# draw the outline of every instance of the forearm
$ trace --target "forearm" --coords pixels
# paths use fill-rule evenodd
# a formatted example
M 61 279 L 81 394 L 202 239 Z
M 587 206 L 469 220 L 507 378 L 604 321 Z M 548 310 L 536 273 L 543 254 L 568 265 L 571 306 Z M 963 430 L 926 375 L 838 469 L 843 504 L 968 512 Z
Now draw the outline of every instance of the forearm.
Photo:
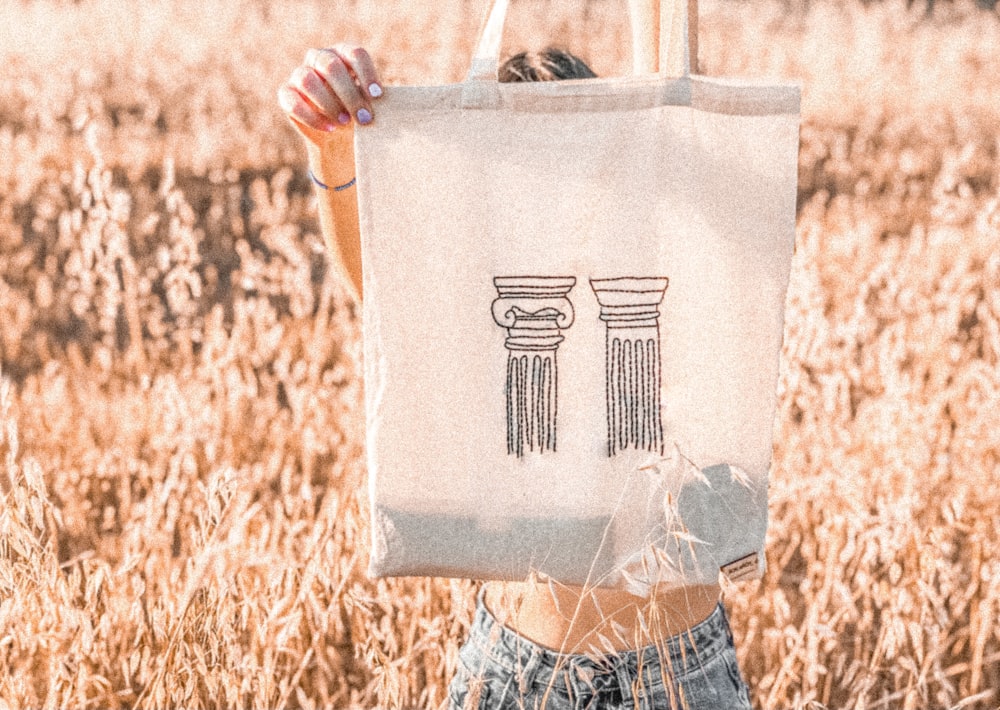
M 315 186 L 321 229 L 332 261 L 351 285 L 359 302 L 363 294 L 361 249 L 356 187 L 352 186 L 338 191 L 333 188 L 349 183 L 356 176 L 352 140 L 342 139 L 320 146 L 307 142 L 309 166 L 314 176 L 328 188 Z

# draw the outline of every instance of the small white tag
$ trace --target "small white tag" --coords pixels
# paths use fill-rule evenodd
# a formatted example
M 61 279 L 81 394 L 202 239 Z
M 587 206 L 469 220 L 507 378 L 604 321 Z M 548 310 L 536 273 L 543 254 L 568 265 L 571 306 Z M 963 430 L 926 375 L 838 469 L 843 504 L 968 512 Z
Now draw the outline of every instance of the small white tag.
M 735 581 L 745 578 L 758 575 L 759 569 L 759 562 L 758 553 L 755 552 L 722 566 L 721 570 L 730 581 Z

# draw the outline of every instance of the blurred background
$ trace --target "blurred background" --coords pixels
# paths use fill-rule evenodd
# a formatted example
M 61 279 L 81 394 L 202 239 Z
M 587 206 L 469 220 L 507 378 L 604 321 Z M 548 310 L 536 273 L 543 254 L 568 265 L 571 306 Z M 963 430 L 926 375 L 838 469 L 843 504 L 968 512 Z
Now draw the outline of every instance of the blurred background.
M 70 1 L 14 0 L 0 4 L 0 587 L 0 707 L 438 707 L 472 613 L 475 582 L 432 579 L 371 580 L 366 577 L 367 534 L 358 308 L 326 259 L 300 140 L 277 109 L 276 90 L 309 49 L 348 40 L 368 47 L 388 84 L 436 84 L 462 80 L 486 6 L 484 0 L 407 3 L 371 0 Z M 1000 212 L 998 198 L 1000 20 L 993 1 L 862 2 L 854 0 L 701 0 L 700 72 L 796 80 L 803 90 L 796 254 L 789 293 L 773 470 L 767 577 L 726 590 L 742 666 L 757 708 L 994 708 L 1000 706 L 1000 369 Z M 631 51 L 625 0 L 514 0 L 505 37 L 508 52 L 557 44 L 582 55 L 604 77 L 630 73 Z

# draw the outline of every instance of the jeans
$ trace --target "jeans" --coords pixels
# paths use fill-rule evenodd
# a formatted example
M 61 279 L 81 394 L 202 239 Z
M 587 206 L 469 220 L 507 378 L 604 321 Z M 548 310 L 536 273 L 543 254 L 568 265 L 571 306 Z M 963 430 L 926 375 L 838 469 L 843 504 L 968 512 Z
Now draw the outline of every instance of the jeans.
M 739 672 L 732 634 L 721 602 L 706 620 L 658 645 L 601 656 L 562 654 L 537 645 L 500 624 L 485 607 L 481 592 L 469 637 L 459 652 L 459 666 L 449 688 L 449 708 L 465 710 L 597 710 L 625 708 L 668 710 L 737 710 L 751 708 L 748 689 Z

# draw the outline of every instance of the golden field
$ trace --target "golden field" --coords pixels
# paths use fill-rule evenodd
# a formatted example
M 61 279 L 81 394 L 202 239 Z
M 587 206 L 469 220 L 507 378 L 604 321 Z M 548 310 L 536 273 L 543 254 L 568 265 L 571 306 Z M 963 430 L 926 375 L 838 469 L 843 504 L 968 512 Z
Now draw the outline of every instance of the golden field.
M 218 3 L 25 0 L 0 4 L 0 571 L 0 708 L 438 707 L 472 612 L 476 583 L 452 579 L 367 579 L 367 496 L 363 456 L 358 309 L 325 257 L 300 142 L 278 111 L 274 92 L 308 48 L 347 39 L 369 46 L 389 83 L 442 83 L 462 78 L 485 4 L 460 0 L 418 3 L 227 0 Z M 798 80 L 803 86 L 798 238 L 789 294 L 772 482 L 767 576 L 726 590 L 742 667 L 759 708 L 1000 708 L 1000 304 L 1000 17 L 969 5 L 938 5 L 932 17 L 899 4 L 703 1 L 700 58 L 704 74 L 762 74 Z M 556 37 L 606 75 L 625 73 L 630 59 L 624 0 L 516 0 L 506 41 L 510 48 L 538 48 Z

